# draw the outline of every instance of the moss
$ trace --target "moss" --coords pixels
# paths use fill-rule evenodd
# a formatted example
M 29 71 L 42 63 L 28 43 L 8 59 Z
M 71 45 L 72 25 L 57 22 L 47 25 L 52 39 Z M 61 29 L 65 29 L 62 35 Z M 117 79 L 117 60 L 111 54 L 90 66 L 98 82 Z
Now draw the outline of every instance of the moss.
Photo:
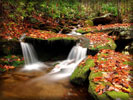
M 68 37 L 55 37 L 51 38 L 46 39 L 49 41 L 62 40 L 78 40 L 76 38 Z
M 87 25 L 92 26 L 94 25 L 92 20 L 86 20 L 85 23 L 85 25 L 89 26 Z
M 117 100 L 115 99 L 120 98 L 120 100 L 129 100 L 129 96 L 128 93 L 121 92 L 111 91 L 107 91 L 106 94 L 108 96 L 112 99 L 110 100 Z
M 98 72 L 96 73 L 92 71 L 90 74 L 89 79 L 89 80 L 93 80 L 95 77 L 99 77 L 102 76 L 102 72 Z
M 88 76 L 89 68 L 95 66 L 94 60 L 91 59 L 87 59 L 86 63 L 85 61 L 85 66 L 82 65 L 78 66 L 72 74 L 70 78 L 70 81 L 73 83 L 80 85 L 84 83 Z
M 37 38 L 29 37 L 27 36 L 25 39 L 25 40 L 30 39 L 34 39 L 43 40 L 45 40 L 41 38 Z
M 95 82 L 90 81 L 89 83 L 89 87 L 88 92 L 92 94 L 91 95 L 96 99 L 94 100 L 110 100 L 110 99 L 104 92 L 102 95 L 98 95 L 95 91 L 95 88 L 97 84 L 93 83 Z
M 108 44 L 102 45 L 103 44 L 96 46 L 98 47 L 93 47 L 89 49 L 94 50 L 109 49 L 114 50 L 116 49 L 116 45 L 114 41 L 110 38 L 107 39 L 110 41 L 106 43 Z
M 44 40 L 52 41 L 59 40 L 77 40 L 77 38 L 71 37 L 54 37 L 46 39 L 41 38 L 37 38 L 27 37 L 24 39 L 31 39 Z
M 112 48 L 110 49 L 115 50 L 117 46 L 116 45 L 114 41 L 110 38 L 107 39 L 109 40 L 108 45 Z
M 112 91 L 108 91 L 102 94 L 103 95 L 97 95 L 99 94 L 95 92 L 95 90 L 97 83 L 94 83 L 91 79 L 89 82 L 89 87 L 88 92 L 92 94 L 91 95 L 96 99 L 94 100 L 117 100 L 115 99 L 120 98 L 120 100 L 129 100 L 129 94 L 128 93 L 120 92 Z M 109 84 L 107 83 L 103 83 L 103 85 Z M 89 77 L 90 80 L 92 77 Z M 96 77 L 98 75 L 97 73 Z M 91 74 L 92 74 L 92 73 L 91 72 Z M 93 72 L 93 74 L 94 74 L 94 73 Z
M 76 32 L 81 33 L 87 32 L 85 31 L 81 28 L 82 29 L 77 29 Z
M 96 85 L 100 83 L 101 84 L 104 86 L 112 84 L 108 82 L 93 82 L 93 79 L 96 77 L 102 76 L 102 72 L 97 72 L 96 74 L 93 70 L 90 74 L 89 79 L 89 85 L 88 92 L 92 94 L 91 95 L 96 99 L 94 100 L 117 100 L 115 99 L 120 98 L 120 100 L 129 100 L 129 94 L 127 93 L 121 92 L 111 91 L 107 91 L 105 92 L 101 95 L 99 95 L 99 94 L 95 92 Z M 131 87 L 129 87 L 131 91 L 132 91 Z

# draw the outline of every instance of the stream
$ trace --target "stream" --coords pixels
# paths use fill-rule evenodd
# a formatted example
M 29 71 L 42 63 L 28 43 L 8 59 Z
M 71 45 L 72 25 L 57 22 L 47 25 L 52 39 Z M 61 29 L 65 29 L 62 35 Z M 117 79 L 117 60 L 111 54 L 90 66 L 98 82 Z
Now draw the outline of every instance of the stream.
M 87 85 L 83 87 L 80 87 L 72 85 L 69 81 L 69 78 L 65 78 L 61 80 L 55 81 L 48 81 L 44 79 L 46 78 L 41 78 L 45 75 L 50 71 L 52 67 L 51 62 L 46 62 L 49 66 L 49 68 L 42 69 L 41 71 L 24 71 L 20 70 L 23 68 L 17 68 L 14 70 L 1 74 L 0 79 L 0 84 L 1 82 L 0 89 L 0 100 L 93 100 L 90 95 L 89 95 L 87 91 L 88 87 Z

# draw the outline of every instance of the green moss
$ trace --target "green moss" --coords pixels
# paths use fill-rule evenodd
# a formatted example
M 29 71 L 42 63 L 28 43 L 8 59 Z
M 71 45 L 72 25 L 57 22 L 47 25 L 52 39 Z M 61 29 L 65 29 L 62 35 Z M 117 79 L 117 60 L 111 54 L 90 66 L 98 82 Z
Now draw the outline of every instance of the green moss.
M 93 47 L 89 49 L 94 50 L 109 49 L 114 50 L 116 49 L 116 45 L 114 41 L 112 39 L 108 38 L 109 42 L 108 41 L 105 45 L 101 45 L 103 44 L 96 46 L 98 47 Z
M 115 99 L 120 98 L 120 100 L 129 100 L 129 94 L 128 93 L 120 92 L 112 91 L 108 91 L 104 93 L 101 95 L 99 95 L 99 94 L 95 92 L 95 90 L 97 83 L 92 82 L 94 81 L 89 81 L 89 87 L 88 92 L 92 94 L 91 95 L 96 99 L 94 100 L 117 100 Z M 106 83 L 102 85 L 108 84 Z
M 84 83 L 88 76 L 89 68 L 95 66 L 94 60 L 90 59 L 89 59 L 85 62 L 85 66 L 81 66 L 83 65 L 77 67 L 73 73 L 72 74 L 70 78 L 70 81 L 73 83 L 80 85 Z
M 110 100 L 117 100 L 115 99 L 120 98 L 120 100 L 129 100 L 129 94 L 127 93 L 121 92 L 111 91 L 107 91 L 106 94 L 108 96 L 112 99 Z
M 38 38 L 28 37 L 28 36 L 24 39 L 34 39 L 41 40 L 45 40 L 42 38 Z
M 96 73 L 92 71 L 90 74 L 89 79 L 89 80 L 93 80 L 95 77 L 99 77 L 102 76 L 102 72 L 98 72 Z
M 92 94 L 91 95 L 96 99 L 94 100 L 110 100 L 110 99 L 104 92 L 102 95 L 98 95 L 95 91 L 96 85 L 98 85 L 93 82 L 91 80 L 89 83 L 89 87 L 88 92 Z
M 117 46 L 116 45 L 114 41 L 110 38 L 107 39 L 109 40 L 108 44 L 111 48 L 109 49 L 115 50 Z
M 78 40 L 76 38 L 70 37 L 55 37 L 51 38 L 46 39 L 49 41 L 62 40 Z
M 77 40 L 77 38 L 71 37 L 54 37 L 46 39 L 41 38 L 37 38 L 27 37 L 24 39 L 31 39 L 44 40 L 52 41 L 59 40 Z
M 87 25 L 92 26 L 94 25 L 92 20 L 86 20 L 85 23 L 85 25 L 89 26 Z
M 93 82 L 93 79 L 96 77 L 102 76 L 102 72 L 98 72 L 96 73 L 92 71 L 90 74 L 89 79 L 89 87 L 88 92 L 92 94 L 91 95 L 96 99 L 94 100 L 117 100 L 115 99 L 120 98 L 120 100 L 129 100 L 129 94 L 127 93 L 121 92 L 111 91 L 107 91 L 101 95 L 100 96 L 97 92 L 96 94 L 95 88 L 96 90 L 96 85 L 100 83 L 101 84 L 104 86 L 112 84 L 108 82 Z M 132 91 L 131 87 L 129 87 L 131 91 Z
M 76 32 L 81 33 L 87 32 L 85 31 L 81 28 L 82 29 L 77 29 Z

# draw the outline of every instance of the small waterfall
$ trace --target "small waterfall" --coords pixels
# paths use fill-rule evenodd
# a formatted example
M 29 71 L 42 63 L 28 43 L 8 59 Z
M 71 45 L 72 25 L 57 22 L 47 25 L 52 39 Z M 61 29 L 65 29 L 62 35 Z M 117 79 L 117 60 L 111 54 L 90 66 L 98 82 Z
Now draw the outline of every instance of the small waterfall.
M 25 64 L 26 65 L 28 65 L 38 62 L 36 54 L 34 49 L 32 45 L 27 43 L 21 42 L 22 50 L 24 58 Z
M 83 48 L 78 44 L 72 48 L 66 60 L 62 61 L 62 62 L 55 66 L 55 68 L 53 68 L 51 72 L 48 74 L 52 75 L 50 77 L 50 79 L 55 80 L 56 80 L 70 76 L 75 69 L 82 60 L 86 58 L 87 48 Z
M 74 59 L 75 61 L 75 62 L 81 59 L 86 57 L 87 48 L 85 48 L 81 47 L 79 43 L 77 45 L 73 47 L 69 54 L 67 59 L 70 60 Z
M 45 66 L 43 63 L 39 62 L 37 58 L 36 53 L 32 45 L 28 43 L 23 42 L 21 41 L 20 43 L 21 45 L 24 58 L 25 66 L 24 65 L 24 70 L 39 70 L 41 66 L 42 67 Z
M 81 35 L 83 34 L 79 33 L 76 32 L 77 28 L 75 27 L 76 28 L 72 29 L 72 31 L 66 35 Z

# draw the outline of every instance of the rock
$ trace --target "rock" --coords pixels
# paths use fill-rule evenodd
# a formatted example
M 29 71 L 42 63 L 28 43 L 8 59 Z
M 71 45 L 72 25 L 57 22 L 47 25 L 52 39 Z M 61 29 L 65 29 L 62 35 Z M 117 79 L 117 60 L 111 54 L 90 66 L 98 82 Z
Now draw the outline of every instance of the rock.
M 85 26 L 93 26 L 94 25 L 92 20 L 86 20 L 85 23 L 84 27 Z
M 79 85 L 83 85 L 87 78 L 89 74 L 88 73 L 91 66 L 92 68 L 95 64 L 94 65 L 94 60 L 90 59 L 86 59 L 85 61 L 85 65 L 84 66 L 79 64 L 79 65 L 72 74 L 70 78 L 70 81 L 75 84 Z
M 116 45 L 114 41 L 110 38 L 108 38 L 109 42 L 108 42 L 104 45 L 102 45 L 102 44 L 94 48 L 91 48 L 91 50 L 95 50 L 108 49 L 115 50 L 117 46 Z
M 103 95 L 98 95 L 95 91 L 96 84 L 91 81 L 89 83 L 89 87 L 88 92 L 92 94 L 91 95 L 96 99 L 94 100 L 118 100 L 116 99 L 120 98 L 120 100 L 129 100 L 129 96 L 128 93 L 120 92 L 112 91 L 108 91 L 102 94 Z
M 1 54 L 5 55 L 14 54 L 22 54 L 21 49 L 21 47 L 19 41 L 15 40 L 5 40 L 1 39 L 0 42 L 0 50 Z
M 109 13 L 107 14 L 106 14 L 102 16 L 94 18 L 93 21 L 94 25 L 99 25 L 100 24 L 104 25 L 114 23 L 116 23 L 115 19 L 116 21 L 116 16 L 113 15 Z
M 129 100 L 129 94 L 127 93 L 122 92 L 118 91 L 119 92 L 115 91 L 107 91 L 100 95 L 97 93 L 96 94 L 96 89 L 95 91 L 97 83 L 92 80 L 96 77 L 102 76 L 102 72 L 98 72 L 96 73 L 93 71 L 91 71 L 90 75 L 88 79 L 89 79 L 89 86 L 88 91 L 95 99 L 96 100 L 118 100 L 116 99 L 120 98 L 120 100 Z M 105 85 L 103 86 L 108 85 L 111 83 L 105 82 L 103 82 L 102 85 Z

